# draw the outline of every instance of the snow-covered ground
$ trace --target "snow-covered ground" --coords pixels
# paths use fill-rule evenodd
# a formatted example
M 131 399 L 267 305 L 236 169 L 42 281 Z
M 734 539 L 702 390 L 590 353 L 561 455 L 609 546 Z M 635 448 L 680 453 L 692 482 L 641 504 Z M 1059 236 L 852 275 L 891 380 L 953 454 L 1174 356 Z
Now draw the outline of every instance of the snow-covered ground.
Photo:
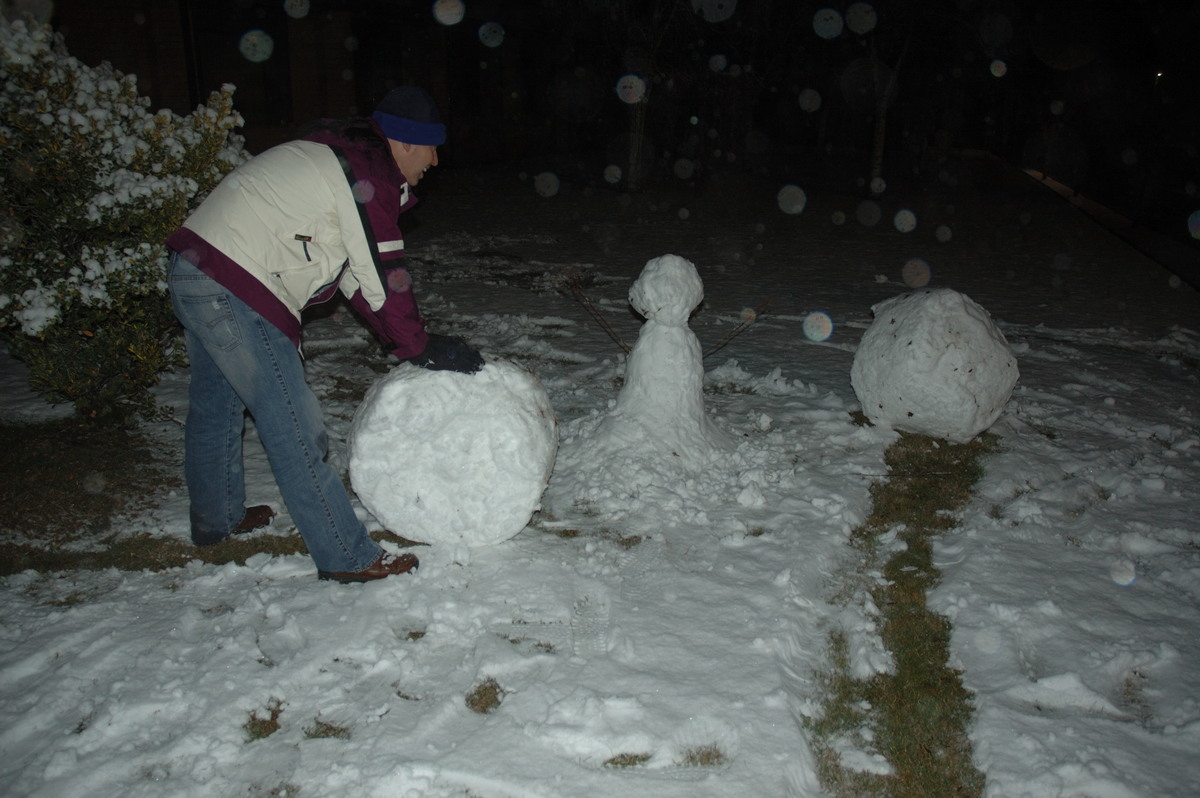
M 574 274 L 626 343 L 637 341 L 640 322 L 627 310 L 627 289 L 649 259 L 674 252 L 697 265 L 707 300 L 689 325 L 705 348 L 720 342 L 751 308 L 771 303 L 754 325 L 705 358 L 705 412 L 729 442 L 729 459 L 680 466 L 644 447 L 620 464 L 624 492 L 616 500 L 595 489 L 605 462 L 552 474 L 552 495 L 593 497 L 540 513 L 515 538 L 493 546 L 425 546 L 417 575 L 354 586 L 319 582 L 307 557 L 255 557 L 245 567 L 194 564 L 167 572 L 23 573 L 0 581 L 0 792 L 6 796 L 642 796 L 820 796 L 802 724 L 820 698 L 812 673 L 823 667 L 828 631 L 847 629 L 858 668 L 881 665 L 867 608 L 830 603 L 853 559 L 846 539 L 868 510 L 868 485 L 885 474 L 881 455 L 895 433 L 854 425 L 850 365 L 874 303 L 906 291 L 901 275 L 931 271 L 931 286 L 956 288 L 990 311 L 1019 358 L 1020 383 L 993 430 L 1002 440 L 958 528 L 940 538 L 935 555 L 945 575 L 930 602 L 953 620 L 952 656 L 975 700 L 974 753 L 992 796 L 1187 796 L 1200 779 L 1200 562 L 1200 300 L 1193 290 L 1025 176 L 977 160 L 947 163 L 881 198 L 877 225 L 849 183 L 712 176 L 701 194 L 667 186 L 631 196 L 563 181 L 557 195 L 539 196 L 531 172 L 433 172 L 407 230 L 413 272 L 429 323 L 538 374 L 559 417 L 560 454 L 587 438 L 616 403 L 625 361 L 620 349 L 565 288 Z M 313 385 L 324 398 L 336 458 L 343 466 L 354 405 L 346 386 L 377 381 L 369 333 L 340 308 L 309 323 L 305 339 Z M 123 528 L 187 538 L 186 496 L 179 493 Z M 271 535 L 291 532 L 260 447 L 249 442 L 249 499 L 280 507 Z M 502 705 L 488 715 L 471 712 L 464 696 L 490 676 L 503 688 Z M 6 377 L 2 406 L 11 414 L 45 413 Z M 785 181 L 807 190 L 803 214 L 783 213 L 775 197 Z M 247 743 L 245 722 L 280 709 L 276 734 Z M 164 378 L 160 393 L 183 417 L 187 373 Z M 834 323 L 828 340 L 806 338 L 806 319 L 819 310 Z M 318 721 L 347 728 L 349 739 L 306 736 Z M 152 428 L 170 452 L 181 450 L 179 426 Z M 902 209 L 915 213 L 916 229 L 901 233 L 891 220 Z M 604 764 L 620 754 L 647 757 L 632 768 Z

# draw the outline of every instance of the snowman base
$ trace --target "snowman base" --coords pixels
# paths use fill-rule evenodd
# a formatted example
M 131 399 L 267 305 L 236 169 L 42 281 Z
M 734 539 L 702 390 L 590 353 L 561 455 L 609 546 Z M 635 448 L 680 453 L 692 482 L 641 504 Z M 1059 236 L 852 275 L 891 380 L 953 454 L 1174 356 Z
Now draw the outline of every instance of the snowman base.
M 704 480 L 722 471 L 736 442 L 710 420 L 705 411 L 703 391 L 703 354 L 698 340 L 687 324 L 691 313 L 703 300 L 703 283 L 693 263 L 679 256 L 668 254 L 649 260 L 629 291 L 630 305 L 646 319 L 626 363 L 623 385 L 612 410 L 602 418 L 584 420 L 578 434 L 565 443 L 559 471 L 547 499 L 551 511 L 568 512 L 583 507 L 612 521 L 622 521 L 641 506 L 674 507 L 678 498 L 672 486 Z M 680 507 L 673 513 L 681 518 L 696 508 Z
M 557 424 L 545 390 L 534 374 L 508 361 L 491 360 L 476 374 L 426 370 L 404 363 L 371 387 L 356 413 L 349 438 L 351 485 L 364 505 L 387 529 L 408 539 L 431 544 L 482 546 L 503 542 L 520 533 L 538 507 L 554 463 L 557 447 Z
M 921 290 L 886 300 L 872 307 L 875 319 L 863 336 L 852 363 L 851 383 L 867 418 L 876 425 L 964 444 L 992 425 L 1002 413 L 1019 376 L 1015 355 L 986 310 L 964 295 L 947 288 Z

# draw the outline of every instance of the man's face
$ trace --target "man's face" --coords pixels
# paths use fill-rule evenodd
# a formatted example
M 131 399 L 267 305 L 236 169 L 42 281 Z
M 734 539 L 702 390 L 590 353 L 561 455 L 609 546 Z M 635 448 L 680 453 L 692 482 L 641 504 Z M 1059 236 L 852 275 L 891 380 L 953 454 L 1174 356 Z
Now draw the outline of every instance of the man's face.
M 414 145 L 389 139 L 390 148 L 395 161 L 410 186 L 416 186 L 427 170 L 438 164 L 437 147 L 430 145 Z

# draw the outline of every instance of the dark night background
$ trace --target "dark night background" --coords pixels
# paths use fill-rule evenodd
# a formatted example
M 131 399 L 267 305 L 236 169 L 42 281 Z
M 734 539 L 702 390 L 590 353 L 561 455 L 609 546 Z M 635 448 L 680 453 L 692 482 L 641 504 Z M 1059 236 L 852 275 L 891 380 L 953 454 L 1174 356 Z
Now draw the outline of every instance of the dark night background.
M 1200 3 L 964 0 L 881 0 L 870 5 L 878 19 L 873 31 L 824 39 L 814 31 L 814 14 L 826 7 L 848 14 L 853 3 L 757 0 L 466 0 L 464 20 L 449 27 L 434 19 L 432 0 L 312 0 L 287 7 L 282 0 L 59 0 L 50 18 L 72 54 L 89 64 L 105 60 L 136 76 L 153 105 L 186 114 L 223 83 L 234 83 L 248 147 L 253 153 L 290 137 L 298 125 L 314 117 L 365 114 L 392 85 L 419 83 L 435 94 L 449 128 L 449 141 L 439 152 L 445 167 L 511 163 L 555 170 L 565 184 L 604 186 L 604 165 L 619 162 L 639 186 L 680 180 L 670 166 L 681 157 L 695 163 L 689 181 L 703 191 L 706 176 L 728 169 L 754 170 L 797 181 L 834 164 L 868 177 L 882 88 L 894 75 L 896 85 L 885 114 L 883 175 L 890 183 L 929 164 L 929 154 L 945 148 L 986 149 L 1017 167 L 1038 169 L 1140 223 L 1192 244 L 1187 217 L 1199 208 Z M 270 58 L 254 63 L 239 53 L 239 39 L 253 28 L 267 32 L 275 44 Z M 646 102 L 627 106 L 614 91 L 619 78 L 633 72 L 649 85 Z M 481 42 L 480 26 L 494 21 L 504 27 L 503 42 L 492 48 Z M 804 88 L 820 92 L 821 108 L 806 112 L 797 99 Z

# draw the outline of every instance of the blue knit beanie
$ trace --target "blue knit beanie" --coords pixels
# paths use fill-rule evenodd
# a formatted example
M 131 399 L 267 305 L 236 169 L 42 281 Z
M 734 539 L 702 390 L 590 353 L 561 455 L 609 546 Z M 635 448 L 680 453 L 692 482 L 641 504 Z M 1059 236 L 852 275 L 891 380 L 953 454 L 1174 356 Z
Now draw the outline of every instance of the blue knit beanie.
M 424 89 L 414 86 L 399 86 L 389 91 L 377 106 L 372 116 L 387 138 L 409 144 L 437 146 L 443 144 L 446 138 L 446 132 L 433 99 Z

